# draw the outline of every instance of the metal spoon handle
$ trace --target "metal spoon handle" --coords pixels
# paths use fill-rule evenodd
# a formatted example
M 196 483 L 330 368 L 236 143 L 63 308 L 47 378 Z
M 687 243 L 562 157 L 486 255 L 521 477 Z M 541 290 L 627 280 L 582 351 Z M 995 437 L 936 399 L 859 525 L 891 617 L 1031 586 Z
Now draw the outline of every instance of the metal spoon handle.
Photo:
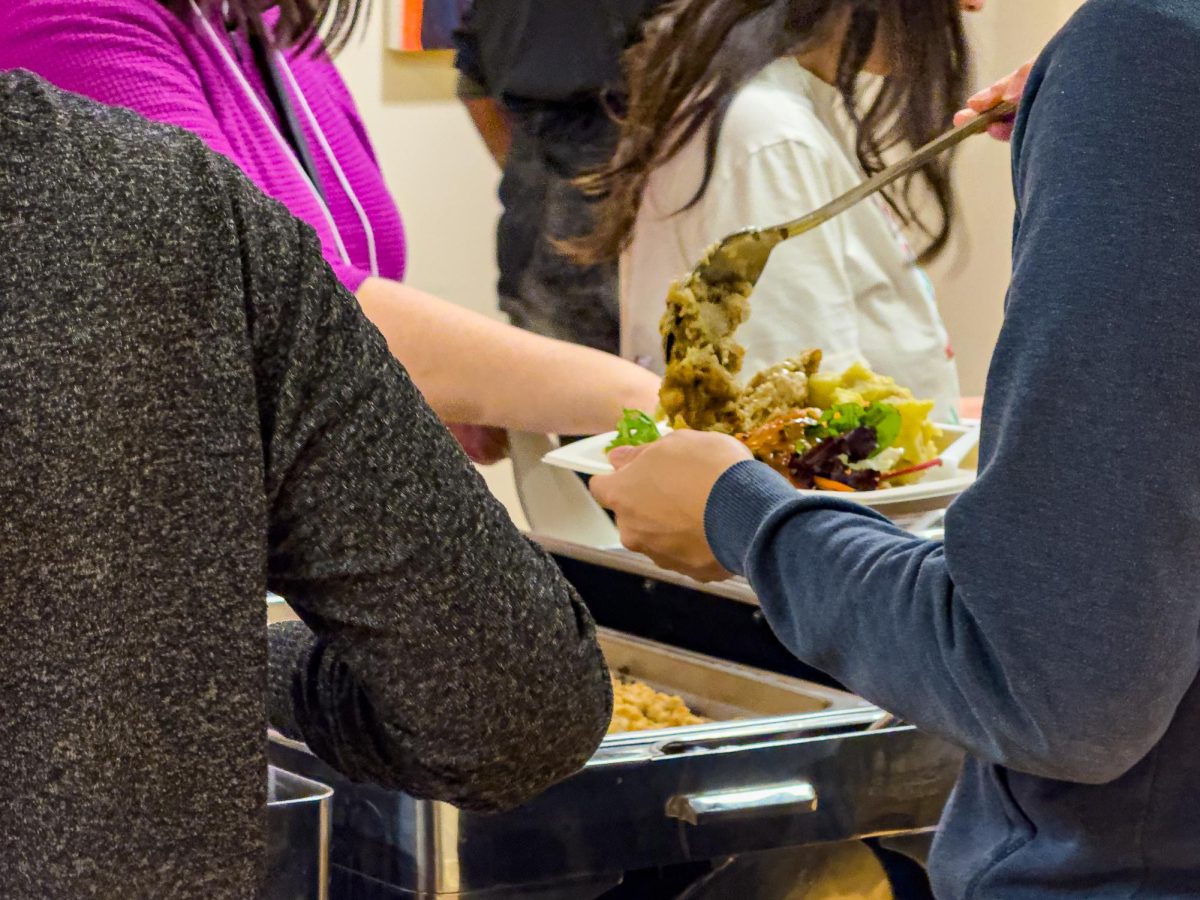
M 795 237 L 822 225 L 861 201 L 887 187 L 899 179 L 916 172 L 928 163 L 967 138 L 985 131 L 987 127 L 1016 112 L 1016 105 L 1009 103 L 1002 103 L 967 123 L 940 136 L 901 161 L 886 168 L 835 200 L 811 213 L 779 227 L 783 239 Z

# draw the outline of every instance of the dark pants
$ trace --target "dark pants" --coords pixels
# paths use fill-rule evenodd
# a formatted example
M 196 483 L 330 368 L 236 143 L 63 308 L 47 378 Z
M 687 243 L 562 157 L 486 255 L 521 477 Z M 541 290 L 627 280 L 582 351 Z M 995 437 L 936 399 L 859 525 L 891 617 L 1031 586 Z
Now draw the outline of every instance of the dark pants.
M 864 842 L 872 851 L 887 875 L 895 900 L 935 900 L 926 868 L 932 837 L 927 835 L 889 839 L 871 839 Z
M 513 141 L 499 190 L 503 211 L 497 232 L 500 306 L 514 325 L 533 332 L 614 353 L 619 349 L 619 313 L 616 263 L 581 267 L 561 254 L 553 241 L 585 234 L 592 226 L 592 205 L 572 183 L 572 179 L 604 159 L 604 148 L 586 140 L 575 141 L 541 135 L 530 117 L 516 117 Z

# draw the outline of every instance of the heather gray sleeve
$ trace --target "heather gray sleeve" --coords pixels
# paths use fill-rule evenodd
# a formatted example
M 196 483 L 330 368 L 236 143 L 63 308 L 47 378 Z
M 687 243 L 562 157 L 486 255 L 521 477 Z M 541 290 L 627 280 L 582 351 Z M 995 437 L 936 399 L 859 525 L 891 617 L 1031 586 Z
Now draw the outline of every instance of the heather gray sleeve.
M 266 487 L 269 505 L 269 587 L 288 599 L 307 625 L 271 629 L 271 710 L 276 724 L 304 739 L 315 753 L 349 776 L 472 808 L 506 807 L 523 801 L 581 766 L 598 745 L 610 718 L 610 687 L 591 618 L 548 556 L 522 537 L 371 326 L 326 266 L 312 232 L 239 186 L 251 331 L 264 437 Z
M 861 507 L 836 499 L 802 499 L 764 466 L 741 464 L 721 479 L 708 502 L 709 541 L 726 567 L 747 573 L 777 634 L 799 657 L 930 732 L 950 738 L 982 760 L 1048 778 L 1089 783 L 1113 781 L 1141 760 L 1166 731 L 1200 666 L 1200 565 L 1200 482 L 1189 462 L 1200 437 L 1200 401 L 1192 387 L 1200 378 L 1200 321 L 1195 310 L 1200 233 L 1200 167 L 1178 148 L 1194 144 L 1196 131 L 1194 30 L 1180 27 L 1165 5 L 1107 1 L 1087 5 L 1038 63 L 1031 77 L 1014 141 L 1018 212 L 1012 285 L 987 387 L 979 481 L 949 508 L 945 545 L 918 540 Z

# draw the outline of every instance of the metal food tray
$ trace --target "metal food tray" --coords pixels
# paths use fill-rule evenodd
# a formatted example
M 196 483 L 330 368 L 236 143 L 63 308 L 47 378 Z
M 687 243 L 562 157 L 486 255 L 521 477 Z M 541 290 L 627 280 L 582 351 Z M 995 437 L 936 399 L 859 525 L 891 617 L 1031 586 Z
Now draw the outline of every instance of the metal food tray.
M 329 900 L 329 861 L 331 834 L 332 789 L 326 785 L 272 766 L 268 769 L 268 841 L 267 872 L 262 900 Z
M 271 735 L 271 762 L 333 787 L 332 895 L 340 900 L 395 900 L 399 898 L 494 900 L 593 900 L 631 871 L 883 835 L 917 834 L 934 828 L 961 765 L 962 751 L 883 715 L 878 709 L 829 683 L 827 676 L 798 662 L 771 633 L 750 587 L 743 582 L 704 586 L 662 571 L 634 555 L 541 539 L 601 625 L 600 640 L 612 668 L 661 691 L 682 697 L 696 713 L 715 720 L 707 724 L 608 735 L 582 770 L 517 810 L 485 816 L 344 779 L 300 744 Z
M 693 734 L 722 728 L 727 723 L 749 720 L 772 721 L 834 709 L 868 709 L 866 702 L 847 694 L 789 677 L 763 671 L 602 628 L 597 630 L 599 642 L 612 674 L 644 683 L 659 692 L 680 697 L 694 714 L 713 721 L 701 725 L 627 732 L 607 736 L 606 741 L 635 736 L 653 740 L 664 732 Z
M 962 755 L 905 725 L 872 730 L 882 712 L 860 699 L 838 691 L 606 630 L 600 640 L 612 665 L 655 687 L 682 695 L 700 713 L 724 719 L 709 724 L 609 735 L 583 770 L 517 810 L 486 816 L 345 780 L 299 744 L 272 734 L 272 762 L 334 786 L 333 895 L 342 900 L 383 900 L 387 898 L 540 898 L 572 900 L 598 896 L 603 886 L 618 884 L 624 871 L 786 847 L 926 829 L 935 824 Z

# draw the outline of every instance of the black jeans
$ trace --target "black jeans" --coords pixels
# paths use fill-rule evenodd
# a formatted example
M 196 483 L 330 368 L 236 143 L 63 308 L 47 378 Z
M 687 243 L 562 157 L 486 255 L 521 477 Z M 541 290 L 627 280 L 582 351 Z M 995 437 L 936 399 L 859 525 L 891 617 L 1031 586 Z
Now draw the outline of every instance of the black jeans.
M 888 839 L 870 839 L 863 842 L 872 850 L 887 875 L 895 900 L 935 900 L 925 866 L 932 836 L 918 836 L 910 838 Z
M 592 226 L 592 205 L 571 180 L 603 158 L 602 149 L 583 141 L 576 143 L 539 135 L 525 118 L 517 117 L 513 130 L 513 141 L 499 190 L 503 209 L 497 232 L 500 307 L 517 327 L 615 354 L 619 348 L 619 313 L 617 267 L 615 262 L 583 267 L 563 255 L 553 242 L 586 233 Z

